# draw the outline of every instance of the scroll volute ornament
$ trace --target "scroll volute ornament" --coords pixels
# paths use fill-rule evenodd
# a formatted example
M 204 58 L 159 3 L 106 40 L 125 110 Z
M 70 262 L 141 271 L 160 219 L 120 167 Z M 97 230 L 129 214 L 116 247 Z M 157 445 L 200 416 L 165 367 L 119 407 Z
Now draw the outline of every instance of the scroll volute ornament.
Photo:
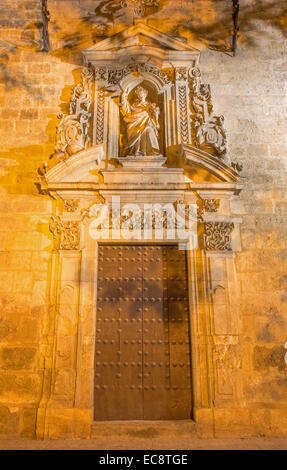
M 197 68 L 192 68 L 190 71 L 191 83 L 191 100 L 194 113 L 193 116 L 193 121 L 195 134 L 194 136 L 197 147 L 201 149 L 214 154 L 221 159 L 225 161 L 225 163 L 230 164 L 230 160 L 228 156 L 227 141 L 226 132 L 224 126 L 224 116 L 215 116 L 213 113 L 213 106 L 211 102 L 211 94 L 209 85 L 201 83 L 201 71 Z
M 84 68 L 82 72 L 82 83 L 75 86 L 70 103 L 69 115 L 59 115 L 60 122 L 57 128 L 55 155 L 61 159 L 65 159 L 65 153 L 68 156 L 72 155 L 86 148 L 90 141 L 89 133 L 91 113 L 93 79 L 93 70 L 90 68 Z

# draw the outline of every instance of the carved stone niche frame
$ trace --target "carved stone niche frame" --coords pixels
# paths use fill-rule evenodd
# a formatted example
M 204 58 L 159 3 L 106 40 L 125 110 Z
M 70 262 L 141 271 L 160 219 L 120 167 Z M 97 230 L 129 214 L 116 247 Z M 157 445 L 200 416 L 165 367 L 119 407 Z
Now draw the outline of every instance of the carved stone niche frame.
M 161 129 L 163 142 L 163 151 L 166 155 L 176 146 L 184 142 L 189 144 L 189 136 L 191 132 L 191 119 L 189 115 L 189 87 L 188 69 L 197 65 L 200 52 L 182 41 L 163 34 L 143 23 L 139 23 L 83 51 L 86 63 L 92 65 L 95 69 L 95 99 L 94 122 L 94 143 L 100 143 L 105 142 L 105 151 L 109 159 L 118 157 L 120 140 L 119 131 L 121 93 L 127 89 L 131 90 L 144 82 L 150 84 L 156 91 L 162 104 L 162 111 L 163 129 Z
M 148 102 L 153 104 L 159 108 L 159 123 L 160 129 L 166 130 L 167 126 L 166 123 L 165 102 L 166 100 L 164 88 L 160 87 L 156 80 L 144 73 L 137 77 L 130 75 L 126 76 L 121 82 L 122 91 L 128 91 L 128 102 L 132 104 L 136 100 L 135 94 L 136 88 L 139 86 L 143 87 L 148 93 L 147 98 Z M 119 154 L 123 159 L 126 156 L 125 145 L 127 139 L 126 134 L 126 125 L 120 111 L 120 127 L 119 150 Z M 159 154 L 165 154 L 165 131 L 161 131 L 158 136 L 159 146 Z M 113 133 L 116 142 L 118 138 L 118 126 L 115 126 L 116 128 Z
M 95 91 L 92 146 L 58 162 L 40 178 L 41 191 L 56 200 L 55 211 L 51 216 L 50 230 L 54 245 L 47 315 L 43 330 L 41 363 L 42 377 L 42 393 L 37 416 L 37 438 L 90 438 L 118 432 L 119 423 L 102 424 L 94 421 L 94 357 L 96 336 L 97 286 L 97 256 L 99 243 L 136 243 L 122 238 L 108 240 L 104 238 L 96 240 L 91 237 L 90 229 L 96 218 L 99 204 L 111 203 L 113 196 L 120 196 L 121 206 L 136 202 L 142 211 L 144 204 L 176 204 L 180 202 L 197 208 L 194 227 L 184 240 L 167 240 L 165 231 L 162 239 L 140 240 L 143 244 L 179 244 L 193 249 L 187 249 L 189 298 L 190 336 L 193 402 L 192 419 L 188 423 L 174 422 L 176 429 L 203 436 L 212 436 L 220 434 L 221 413 L 229 413 L 233 410 L 244 415 L 244 402 L 242 394 L 240 350 L 240 322 L 237 297 L 238 289 L 235 266 L 236 252 L 240 251 L 240 219 L 232 211 L 232 201 L 242 189 L 237 168 L 220 155 L 212 154 L 195 146 L 192 102 L 194 95 L 192 85 L 199 88 L 198 73 L 191 72 L 198 61 L 199 53 L 181 41 L 173 39 L 145 25 L 136 25 L 84 51 L 85 58 L 95 69 Z M 111 91 L 103 90 L 115 75 L 122 88 L 133 80 L 137 82 L 139 72 L 140 79 L 149 80 L 165 97 L 165 156 L 177 148 L 180 165 L 165 167 L 155 167 L 151 162 L 145 167 L 140 163 L 133 168 L 115 166 L 111 160 L 117 158 L 118 141 L 114 136 L 120 131 L 118 97 L 112 98 Z M 206 123 L 212 114 L 208 93 L 201 98 L 197 96 L 197 113 Z M 153 426 L 164 435 L 166 427 L 157 422 L 147 424 Z M 128 72 L 131 56 L 136 62 Z M 125 422 L 125 429 L 134 426 Z M 195 73 L 196 83 L 192 82 Z

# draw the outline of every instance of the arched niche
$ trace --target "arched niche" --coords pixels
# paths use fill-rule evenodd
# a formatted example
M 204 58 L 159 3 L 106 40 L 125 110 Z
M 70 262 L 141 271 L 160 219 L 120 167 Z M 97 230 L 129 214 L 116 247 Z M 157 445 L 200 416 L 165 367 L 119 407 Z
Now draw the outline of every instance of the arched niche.
M 153 73 L 140 71 L 129 73 L 122 78 L 119 82 L 120 96 L 112 96 L 108 99 L 109 103 L 108 112 L 109 131 L 108 136 L 108 157 L 110 161 L 122 155 L 122 150 L 125 133 L 125 128 L 121 113 L 121 95 L 123 91 L 128 91 L 130 100 L 132 100 L 135 88 L 140 85 L 146 87 L 149 93 L 148 100 L 158 105 L 160 109 L 160 149 L 162 154 L 170 144 L 172 137 L 170 123 L 174 121 L 175 116 L 172 107 L 169 105 L 173 98 L 172 93 L 172 83 L 166 83 L 167 81 L 158 74 L 158 76 Z

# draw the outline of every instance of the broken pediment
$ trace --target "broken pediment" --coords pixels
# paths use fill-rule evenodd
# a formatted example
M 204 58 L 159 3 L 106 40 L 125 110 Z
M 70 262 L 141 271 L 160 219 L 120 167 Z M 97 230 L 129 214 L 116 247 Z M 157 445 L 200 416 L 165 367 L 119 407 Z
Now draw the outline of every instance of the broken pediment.
M 45 174 L 45 180 L 48 185 L 55 183 L 63 184 L 68 183 L 91 182 L 97 182 L 99 170 L 105 166 L 103 159 L 104 154 L 103 147 L 104 146 L 98 145 L 94 147 L 77 153 L 65 160 L 59 162 Z
M 190 145 L 186 144 L 181 147 L 181 156 L 183 160 L 182 166 L 191 180 L 195 182 L 204 181 L 221 181 L 230 183 L 239 181 L 240 177 L 239 173 L 241 168 L 240 164 L 236 165 L 236 164 L 227 165 L 224 161 L 219 159 L 212 155 L 199 149 L 193 147 Z

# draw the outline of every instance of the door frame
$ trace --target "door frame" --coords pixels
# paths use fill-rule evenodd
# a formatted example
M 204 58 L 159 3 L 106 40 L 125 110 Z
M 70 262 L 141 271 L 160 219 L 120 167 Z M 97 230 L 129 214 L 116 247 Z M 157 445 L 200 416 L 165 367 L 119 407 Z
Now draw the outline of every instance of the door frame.
M 80 226 L 81 241 L 77 249 L 56 249 L 53 253 L 51 269 L 50 308 L 46 320 L 52 328 L 53 334 L 51 346 L 43 372 L 43 389 L 37 413 L 37 436 L 51 438 L 57 436 L 89 438 L 94 424 L 94 360 L 97 290 L 98 256 L 98 244 L 135 244 L 135 240 L 127 241 L 94 240 L 89 236 L 88 223 L 82 222 Z M 214 411 L 217 382 L 214 353 L 214 320 L 212 282 L 209 266 L 216 260 L 229 266 L 228 277 L 233 271 L 234 253 L 220 252 L 208 253 L 202 248 L 187 250 L 191 357 L 192 414 L 191 421 L 212 435 L 214 428 Z M 138 244 L 177 245 L 176 240 L 153 240 L 139 241 Z M 62 421 L 69 424 L 63 429 Z M 47 347 L 44 336 L 43 347 Z M 234 286 L 234 280 L 230 279 Z
M 213 368 L 212 357 L 212 344 L 207 339 L 211 337 L 210 332 L 210 313 L 211 301 L 209 293 L 208 284 L 210 282 L 206 256 L 203 250 L 198 249 L 192 250 L 186 250 L 187 266 L 187 274 L 189 301 L 189 331 L 191 370 L 191 382 L 192 400 L 191 421 L 198 421 L 202 412 L 207 416 L 205 409 L 211 410 L 212 404 L 212 396 L 213 392 L 212 387 Z M 166 240 L 156 240 L 154 239 L 145 241 L 125 240 L 98 240 L 100 241 L 91 240 L 89 236 L 86 242 L 86 248 L 83 256 L 81 284 L 82 293 L 81 297 L 86 298 L 92 295 L 94 305 L 92 325 L 94 337 L 93 342 L 93 356 L 91 376 L 90 393 L 90 401 L 92 421 L 93 423 L 94 409 L 95 405 L 94 400 L 94 353 L 96 341 L 95 334 L 97 303 L 98 248 L 99 245 L 170 245 L 177 246 L 179 242 Z M 84 267 L 88 264 L 92 257 L 94 257 L 94 269 L 89 274 L 88 286 Z M 78 398 L 81 394 L 79 390 L 83 387 L 79 379 L 77 385 Z M 78 356 L 80 357 L 81 351 L 81 340 L 79 344 Z M 188 240 L 185 242 L 180 241 L 181 245 L 188 244 Z M 211 422 L 212 418 L 211 414 L 207 419 Z M 89 288 L 89 294 L 83 291 Z M 91 284 L 94 286 L 91 291 Z

